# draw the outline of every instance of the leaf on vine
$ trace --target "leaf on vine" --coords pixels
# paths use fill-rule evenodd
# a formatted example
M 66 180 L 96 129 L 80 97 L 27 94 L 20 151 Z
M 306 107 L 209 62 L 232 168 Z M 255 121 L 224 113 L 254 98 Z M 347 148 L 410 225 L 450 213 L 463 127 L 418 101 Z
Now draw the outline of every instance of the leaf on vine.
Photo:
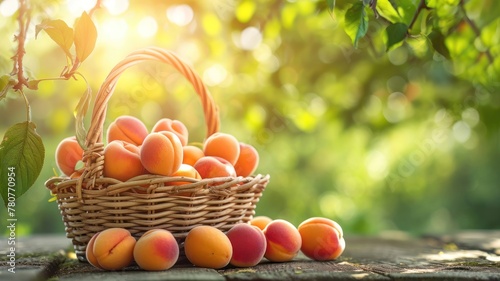
M 28 88 L 32 90 L 38 90 L 38 85 L 40 82 L 40 80 L 32 80 L 28 81 Z
M 7 75 L 7 74 L 0 77 L 0 101 L 5 98 L 8 91 L 12 86 L 14 83 L 14 82 L 10 77 L 10 75 Z
M 406 38 L 408 30 L 408 26 L 406 24 L 402 23 L 395 23 L 390 25 L 386 27 L 387 42 L 386 47 L 387 45 L 387 51 L 401 42 Z
M 335 0 L 326 0 L 328 8 L 330 12 L 333 12 L 335 5 Z
M 79 144 L 82 148 L 86 149 L 86 137 L 87 133 L 84 124 L 84 119 L 88 110 L 90 103 L 92 95 L 92 91 L 89 84 L 87 82 L 87 88 L 82 96 L 79 101 L 74 111 L 74 115 L 76 119 L 75 125 L 76 127 L 76 138 Z
M 438 30 L 434 29 L 428 36 L 431 42 L 434 49 L 435 50 L 442 55 L 447 59 L 450 59 L 450 55 L 449 50 L 445 43 L 445 36 Z
M 393 1 L 387 0 L 378 0 L 377 2 L 377 6 L 376 8 L 378 13 L 384 18 L 391 22 L 392 23 L 399 22 L 403 21 L 398 11 L 398 7 L 396 3 L 393 3 Z
M 41 171 L 44 162 L 45 150 L 41 137 L 36 132 L 36 127 L 34 123 L 26 121 L 14 125 L 7 130 L 0 145 L 0 192 L 5 204 L 9 203 L 10 193 L 18 197 L 24 194 L 34 183 Z
M 352 7 L 348 9 L 345 15 L 345 30 L 353 42 L 354 47 L 357 48 L 359 40 L 366 35 L 368 28 L 368 17 L 365 8 L 366 6 L 361 2 L 356 2 Z
M 37 25 L 36 28 L 35 39 L 41 30 L 43 30 L 48 34 L 51 39 L 61 47 L 69 58 L 71 58 L 70 48 L 72 47 L 73 43 L 73 29 L 68 26 L 64 21 L 57 19 L 59 20 L 43 20 L 42 23 Z
M 398 0 L 398 9 L 397 9 L 399 14 L 403 20 L 403 22 L 409 25 L 411 22 L 417 11 L 418 3 L 421 0 Z
M 91 54 L 95 46 L 96 41 L 97 37 L 97 30 L 92 20 L 89 15 L 84 11 L 81 16 L 75 23 L 74 27 L 75 31 L 74 34 L 74 38 L 76 53 L 77 58 L 82 62 Z

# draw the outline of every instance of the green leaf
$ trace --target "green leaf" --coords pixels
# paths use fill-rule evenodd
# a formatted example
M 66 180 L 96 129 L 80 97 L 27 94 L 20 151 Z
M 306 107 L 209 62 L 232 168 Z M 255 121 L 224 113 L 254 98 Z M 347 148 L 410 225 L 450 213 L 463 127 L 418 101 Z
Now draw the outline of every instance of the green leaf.
M 359 39 L 360 39 L 366 35 L 368 28 L 368 17 L 363 2 L 356 2 L 352 7 L 348 9 L 345 15 L 345 30 L 353 42 L 354 47 L 357 48 Z
M 41 137 L 36 132 L 34 123 L 28 121 L 16 124 L 9 128 L 5 134 L 0 146 L 0 192 L 6 206 L 9 201 L 10 194 L 14 194 L 17 198 L 21 196 L 32 186 L 39 175 L 43 165 L 45 150 Z
M 76 119 L 75 125 L 76 127 L 76 138 L 79 144 L 82 148 L 86 149 L 86 143 L 85 145 L 87 133 L 84 124 L 84 119 L 88 110 L 90 103 L 92 95 L 92 91 L 89 84 L 85 81 L 87 84 L 87 88 L 83 95 L 80 99 L 74 111 L 74 115 Z
M 35 38 L 41 30 L 44 30 L 54 42 L 58 44 L 64 51 L 68 57 L 71 57 L 70 49 L 73 44 L 73 29 L 68 26 L 64 21 L 60 20 L 43 20 L 42 23 L 36 26 L 36 33 Z
M 445 36 L 438 30 L 434 29 L 428 36 L 430 40 L 435 51 L 436 51 L 442 55 L 447 59 L 450 59 L 450 55 L 449 50 L 445 43 Z
M 335 5 L 335 0 L 326 0 L 328 8 L 330 12 L 333 12 Z
M 421 0 L 398 0 L 398 7 L 397 9 L 399 14 L 403 20 L 403 22 L 409 25 L 417 11 L 418 4 Z
M 40 80 L 30 80 L 28 83 L 28 88 L 32 90 L 38 90 L 38 85 L 40 82 Z
M 407 35 L 408 27 L 406 24 L 402 23 L 395 23 L 390 25 L 386 28 L 387 40 L 387 50 L 390 50 L 392 47 L 401 42 L 405 39 Z
M 377 3 L 377 8 L 376 6 L 377 11 L 382 17 L 386 19 L 392 23 L 401 22 L 402 20 L 401 16 L 398 11 L 398 7 L 396 3 L 393 3 L 393 1 L 385 0 L 378 0 Z
M 10 78 L 11 76 L 6 74 L 0 77 L 0 102 L 4 97 L 5 99 L 7 91 L 11 88 L 14 83 L 14 81 Z
M 96 41 L 97 37 L 97 31 L 95 26 L 92 20 L 89 15 L 84 11 L 81 16 L 75 23 L 74 30 L 75 28 L 74 38 L 76 53 L 77 58 L 82 62 L 91 54 L 95 46 Z

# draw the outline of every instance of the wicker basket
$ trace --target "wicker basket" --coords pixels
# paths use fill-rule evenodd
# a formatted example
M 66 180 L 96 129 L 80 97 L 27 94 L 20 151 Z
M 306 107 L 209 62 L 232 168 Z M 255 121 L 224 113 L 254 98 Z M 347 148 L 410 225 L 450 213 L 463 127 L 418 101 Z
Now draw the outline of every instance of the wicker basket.
M 249 221 L 255 213 L 255 208 L 269 180 L 269 175 L 258 175 L 247 177 L 229 177 L 198 180 L 180 177 L 168 177 L 148 174 L 136 177 L 124 182 L 102 175 L 104 161 L 103 126 L 106 114 L 107 103 L 114 90 L 117 80 L 126 69 L 140 62 L 147 61 L 157 61 L 172 65 L 178 71 L 185 76 L 192 85 L 201 100 L 206 122 L 208 136 L 219 130 L 219 120 L 218 111 L 210 94 L 200 78 L 190 67 L 170 51 L 154 47 L 134 51 L 113 68 L 97 93 L 89 129 L 86 138 L 86 147 L 83 158 L 84 165 L 81 177 L 74 179 L 67 177 L 53 177 L 44 184 L 56 197 L 65 227 L 67 237 L 71 239 L 79 261 L 86 261 L 85 252 L 87 243 L 94 234 L 105 229 L 116 227 L 126 228 L 137 238 L 150 229 L 157 228 L 169 230 L 181 244 L 190 229 L 199 225 L 210 225 L 227 232 L 234 224 Z M 178 186 L 167 184 L 180 180 L 188 183 Z M 180 192 L 192 194 L 191 196 L 179 196 Z

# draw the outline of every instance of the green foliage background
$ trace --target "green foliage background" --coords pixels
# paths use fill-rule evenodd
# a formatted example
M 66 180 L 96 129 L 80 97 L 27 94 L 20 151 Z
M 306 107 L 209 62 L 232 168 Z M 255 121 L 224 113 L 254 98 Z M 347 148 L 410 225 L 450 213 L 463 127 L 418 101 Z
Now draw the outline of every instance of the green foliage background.
M 500 5 L 498 1 L 465 0 L 464 9 L 482 33 L 478 36 L 462 17 L 461 1 L 426 1 L 430 9 L 424 9 L 408 34 L 401 35 L 401 24 L 409 25 L 420 1 L 405 0 L 396 14 L 380 9 L 378 19 L 366 3 L 371 1 L 337 0 L 333 12 L 327 6 L 331 1 L 219 1 L 130 1 L 127 11 L 116 15 L 103 8 L 94 13 L 98 34 L 96 49 L 82 65 L 79 72 L 86 78 L 95 93 L 113 65 L 132 50 L 153 45 L 174 51 L 191 63 L 196 71 L 206 80 L 221 112 L 222 130 L 256 147 L 260 153 L 261 161 L 258 172 L 271 175 L 271 181 L 257 209 L 257 214 L 286 219 L 296 224 L 311 216 L 324 216 L 338 221 L 348 233 L 376 233 L 401 230 L 416 234 L 446 232 L 467 228 L 499 228 L 500 166 L 499 78 L 500 68 Z M 40 82 L 38 91 L 27 91 L 32 109 L 33 119 L 46 147 L 44 168 L 34 186 L 16 201 L 19 234 L 59 232 L 65 231 L 55 202 L 48 202 L 50 195 L 43 183 L 57 170 L 53 154 L 59 141 L 75 133 L 74 109 L 87 87 L 82 80 Z M 122 78 L 108 106 L 107 124 L 120 115 L 127 114 L 140 117 L 150 129 L 161 116 L 182 120 L 190 128 L 190 141 L 202 141 L 205 134 L 200 104 L 189 84 L 170 67 L 148 62 L 129 70 Z M 57 77 L 65 64 L 65 53 L 44 34 L 35 39 L 33 33 L 26 46 L 25 65 L 32 78 Z M 0 74 L 10 73 L 16 25 L 14 16 L 0 18 L 0 33 L 4 44 L 0 44 Z M 32 1 L 35 8 L 31 25 L 39 24 L 43 18 L 62 19 L 71 24 L 76 16 L 69 13 L 66 1 Z M 24 102 L 11 91 L 0 104 L 0 136 L 13 124 L 24 121 Z M 345 14 L 354 5 L 362 5 L 368 21 L 366 35 L 356 38 L 357 49 L 346 31 Z M 182 4 L 190 5 L 194 17 L 186 26 L 177 25 L 166 17 L 166 10 Z M 152 16 L 159 25 L 155 37 L 140 38 L 135 28 L 145 16 Z M 120 40 L 113 40 L 105 30 L 108 22 L 127 24 L 128 28 Z M 398 23 L 388 30 L 398 33 L 392 38 L 386 27 Z M 381 5 L 393 2 L 378 0 Z

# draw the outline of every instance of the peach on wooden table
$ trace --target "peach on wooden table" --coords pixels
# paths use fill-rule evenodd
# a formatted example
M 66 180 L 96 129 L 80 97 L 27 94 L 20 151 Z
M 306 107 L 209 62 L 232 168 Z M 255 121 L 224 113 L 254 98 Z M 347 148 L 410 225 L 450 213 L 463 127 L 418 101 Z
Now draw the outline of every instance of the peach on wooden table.
M 226 234 L 232 244 L 233 254 L 229 264 L 239 267 L 248 267 L 257 265 L 262 259 L 266 250 L 266 239 L 262 231 L 258 227 L 245 223 L 240 223 L 233 226 Z
M 301 223 L 298 228 L 302 241 L 301 251 L 308 257 L 315 260 L 319 260 L 323 261 L 336 259 L 342 254 L 345 248 L 345 242 L 341 226 L 336 222 L 330 219 L 321 217 L 314 217 L 306 220 Z
M 249 223 L 259 228 L 259 229 L 264 230 L 265 228 L 272 220 L 270 217 L 264 216 L 256 216 L 251 219 Z
M 133 256 L 136 262 L 141 269 L 152 271 L 156 271 L 169 269 L 177 262 L 179 255 L 179 247 L 177 242 L 173 235 L 169 231 L 162 229 L 151 229 L 145 233 L 139 238 L 134 247 Z
M 133 261 L 133 252 L 136 242 L 135 238 L 130 233 L 128 230 L 121 228 L 110 228 L 95 234 L 88 243 L 86 250 L 86 255 L 87 261 L 97 268 L 108 270 L 119 270 L 130 265 Z
M 300 234 L 295 226 L 289 222 L 281 219 L 277 219 L 269 223 L 263 231 L 267 242 L 267 246 L 265 256 L 268 260 L 275 262 L 283 262 L 292 260 L 297 255 L 300 250 L 302 241 Z
M 185 239 L 184 246 L 185 255 L 192 264 L 199 267 L 218 269 L 222 268 L 229 264 L 232 256 L 232 246 L 228 237 L 221 231 L 214 227 L 205 225 L 201 225 L 195 227 L 189 231 Z

